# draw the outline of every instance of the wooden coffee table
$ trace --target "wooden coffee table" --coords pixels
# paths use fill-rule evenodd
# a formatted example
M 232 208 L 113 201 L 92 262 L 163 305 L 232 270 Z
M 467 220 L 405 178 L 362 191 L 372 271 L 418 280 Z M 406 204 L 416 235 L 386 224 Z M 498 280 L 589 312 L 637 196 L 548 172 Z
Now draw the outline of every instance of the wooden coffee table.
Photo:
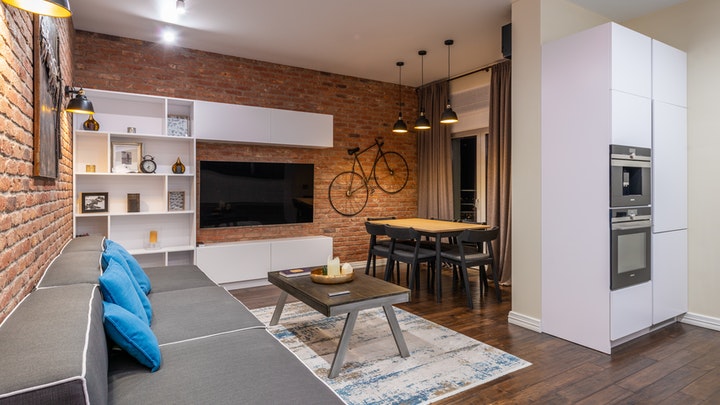
M 282 290 L 271 320 L 270 325 L 278 324 L 288 293 L 327 317 L 343 314 L 348 314 L 345 323 L 336 351 L 329 374 L 329 378 L 335 378 L 340 372 L 356 320 L 359 312 L 366 309 L 381 307 L 383 308 L 401 357 L 406 358 L 410 355 L 393 309 L 392 305 L 409 301 L 410 290 L 406 288 L 372 277 L 355 272 L 355 278 L 351 282 L 340 284 L 318 284 L 312 281 L 310 276 L 304 276 L 288 278 L 281 275 L 277 271 L 268 273 L 268 281 Z M 348 292 L 344 294 L 332 296 L 332 293 Z

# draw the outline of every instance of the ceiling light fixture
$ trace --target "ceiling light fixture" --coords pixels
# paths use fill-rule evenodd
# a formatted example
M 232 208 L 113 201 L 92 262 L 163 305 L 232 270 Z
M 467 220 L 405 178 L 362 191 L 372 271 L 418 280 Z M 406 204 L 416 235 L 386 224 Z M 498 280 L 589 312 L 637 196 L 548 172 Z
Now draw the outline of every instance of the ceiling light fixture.
M 398 119 L 395 123 L 392 131 L 396 133 L 405 133 L 408 131 L 406 123 L 403 121 L 402 110 L 402 67 L 405 63 L 399 60 L 396 64 L 399 68 L 399 104 L 400 110 Z
M 66 18 L 72 15 L 69 5 L 69 0 L 1 0 L 5 3 L 11 6 L 36 14 L 44 15 L 53 17 Z
M 185 0 L 177 0 L 176 3 L 176 10 L 177 14 L 182 15 L 184 15 L 186 12 L 186 7 Z
M 65 95 L 69 96 L 74 93 L 76 96 L 72 98 L 68 103 L 65 110 L 71 113 L 90 114 L 94 114 L 94 108 L 92 103 L 85 95 L 85 93 L 82 87 L 78 90 L 76 90 L 72 87 L 68 86 L 65 86 Z
M 440 122 L 443 124 L 450 124 L 458 122 L 458 118 L 456 113 L 452 110 L 450 101 L 449 88 L 448 86 L 448 98 L 446 108 L 441 115 Z M 450 48 L 454 43 L 453 39 L 448 39 L 443 43 L 447 46 L 448 62 L 448 73 L 447 78 L 448 84 L 450 81 Z
M 424 96 L 423 98 L 424 90 L 424 57 L 428 52 L 424 50 L 420 50 L 417 54 L 421 56 L 421 77 L 420 96 L 419 101 L 420 105 L 419 116 L 415 122 L 414 129 L 419 130 L 426 130 L 431 128 L 430 120 L 425 116 L 424 101 Z

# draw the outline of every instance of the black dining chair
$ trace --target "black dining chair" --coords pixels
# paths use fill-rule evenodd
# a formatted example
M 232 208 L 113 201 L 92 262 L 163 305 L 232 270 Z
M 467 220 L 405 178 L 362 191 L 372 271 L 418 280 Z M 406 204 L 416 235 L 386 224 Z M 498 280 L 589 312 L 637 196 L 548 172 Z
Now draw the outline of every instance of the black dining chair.
M 482 296 L 483 289 L 488 290 L 486 266 L 490 266 L 493 274 L 493 279 L 497 297 L 497 301 L 501 303 L 501 292 L 497 275 L 497 270 L 495 257 L 493 253 L 492 243 L 499 235 L 499 227 L 493 227 L 486 230 L 466 230 L 457 236 L 457 246 L 451 249 L 440 252 L 442 261 L 450 264 L 459 266 L 461 279 L 462 279 L 467 297 L 468 307 L 473 309 L 472 295 L 469 286 L 469 282 L 467 268 L 470 266 L 479 266 L 479 278 L 480 292 Z
M 389 281 L 392 274 L 393 265 L 400 262 L 408 264 L 407 277 L 409 289 L 419 288 L 419 265 L 423 262 L 428 263 L 429 270 L 428 274 L 432 273 L 436 256 L 435 250 L 421 247 L 421 238 L 419 233 L 412 228 L 400 227 L 385 225 L 385 233 L 391 240 L 389 257 L 386 266 L 385 280 Z M 400 280 L 398 270 L 398 283 Z
M 368 218 L 368 220 L 365 224 L 366 230 L 370 236 L 369 246 L 365 274 L 368 275 L 369 273 L 371 262 L 372 264 L 372 274 L 374 278 L 376 275 L 376 265 L 377 257 L 389 258 L 391 239 L 382 237 L 386 236 L 385 229 L 385 225 L 369 222 L 374 219 Z

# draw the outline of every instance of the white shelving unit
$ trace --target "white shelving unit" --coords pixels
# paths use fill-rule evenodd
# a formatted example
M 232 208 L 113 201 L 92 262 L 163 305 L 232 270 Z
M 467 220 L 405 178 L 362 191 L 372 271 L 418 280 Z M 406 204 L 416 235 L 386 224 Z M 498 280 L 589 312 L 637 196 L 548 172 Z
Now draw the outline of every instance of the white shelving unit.
M 93 103 L 95 111 L 94 117 L 100 124 L 100 131 L 83 131 L 83 123 L 88 116 L 78 114 L 74 119 L 74 161 L 73 182 L 75 202 L 74 235 L 101 234 L 123 245 L 145 266 L 195 263 L 196 218 L 195 213 L 195 139 L 190 124 L 188 136 L 170 136 L 167 130 L 168 116 L 185 116 L 192 123 L 193 101 L 86 89 L 86 94 Z M 142 144 L 142 155 L 152 155 L 157 165 L 156 173 L 113 173 L 113 144 Z M 82 213 L 82 193 L 107 193 L 106 212 Z M 169 210 L 168 192 L 184 192 L 184 209 Z M 128 197 L 129 193 L 140 194 L 139 212 L 128 212 Z M 184 174 L 173 174 L 172 167 L 178 157 L 185 166 Z M 157 231 L 157 244 L 150 246 L 150 231 Z M 94 165 L 94 171 L 88 169 L 90 165 Z M 130 134 L 128 128 L 135 128 Z

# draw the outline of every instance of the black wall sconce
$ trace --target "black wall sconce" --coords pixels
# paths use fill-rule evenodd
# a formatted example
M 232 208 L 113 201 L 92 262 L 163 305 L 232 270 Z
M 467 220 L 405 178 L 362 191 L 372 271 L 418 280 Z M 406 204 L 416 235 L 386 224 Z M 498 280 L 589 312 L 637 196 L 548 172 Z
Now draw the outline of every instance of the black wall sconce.
M 72 87 L 68 86 L 65 86 L 65 95 L 70 96 L 71 94 L 75 94 L 75 97 L 71 98 L 67 105 L 65 110 L 72 113 L 89 114 L 94 114 L 94 110 L 92 102 L 86 97 L 83 88 L 76 90 Z

